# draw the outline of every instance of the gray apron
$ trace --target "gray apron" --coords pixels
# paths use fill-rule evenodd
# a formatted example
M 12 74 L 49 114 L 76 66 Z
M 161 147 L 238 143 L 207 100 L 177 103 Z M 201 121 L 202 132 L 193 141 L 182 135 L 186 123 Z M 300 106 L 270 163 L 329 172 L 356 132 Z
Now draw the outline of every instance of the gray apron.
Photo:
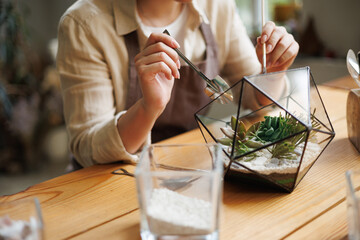
M 173 88 L 170 100 L 163 112 L 156 121 L 151 134 L 153 143 L 179 134 L 188 131 L 197 127 L 196 121 L 193 114 L 208 103 L 211 99 L 203 92 L 206 85 L 205 81 L 198 76 L 188 65 L 180 67 L 180 79 L 176 79 Z M 137 33 L 138 32 L 134 31 L 124 36 L 129 58 L 129 77 L 128 94 L 126 104 L 126 109 L 128 109 L 138 101 L 142 96 L 141 88 L 137 76 L 134 59 L 136 55 L 140 52 Z M 206 56 L 204 60 L 197 64 L 198 68 L 207 76 L 211 79 L 219 74 L 219 67 L 217 55 L 218 48 L 210 27 L 208 24 L 202 23 L 200 29 L 203 35 L 206 45 Z

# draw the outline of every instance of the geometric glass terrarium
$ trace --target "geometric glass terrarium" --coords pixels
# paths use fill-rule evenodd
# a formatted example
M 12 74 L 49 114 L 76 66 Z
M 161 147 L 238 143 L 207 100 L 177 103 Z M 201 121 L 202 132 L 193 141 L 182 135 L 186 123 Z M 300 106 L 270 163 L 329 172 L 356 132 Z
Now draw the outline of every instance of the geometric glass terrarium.
M 195 116 L 199 127 L 206 142 L 216 142 L 220 143 L 226 156 L 224 160 L 225 179 L 232 178 L 239 180 L 248 180 L 271 184 L 288 192 L 292 192 L 334 137 L 335 133 L 309 68 L 306 67 L 279 72 L 249 76 L 245 77 L 222 94 L 226 94 L 230 90 L 235 100 L 226 104 L 222 104 L 220 95 L 197 112 Z M 262 99 L 263 105 L 258 104 L 254 96 L 258 99 Z

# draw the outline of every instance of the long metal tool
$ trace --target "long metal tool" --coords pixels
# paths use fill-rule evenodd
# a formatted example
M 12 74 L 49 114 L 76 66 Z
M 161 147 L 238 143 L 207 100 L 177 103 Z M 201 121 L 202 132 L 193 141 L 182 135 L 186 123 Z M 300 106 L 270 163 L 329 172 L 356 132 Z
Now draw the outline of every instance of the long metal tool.
M 266 71 L 266 45 L 264 42 L 262 46 L 263 50 L 263 69 L 262 71 L 265 75 Z M 262 0 L 261 3 L 261 7 L 262 15 L 261 13 L 262 19 L 262 30 L 264 29 L 265 21 L 265 5 L 264 0 Z
M 228 103 L 232 101 L 233 97 L 230 91 L 225 93 L 223 92 L 230 88 L 229 86 L 224 79 L 223 79 L 218 75 L 213 79 L 209 79 L 205 74 L 201 72 L 199 68 L 190 61 L 179 49 L 175 48 L 174 49 L 181 58 L 207 83 L 207 87 L 204 89 L 206 94 L 211 98 L 213 99 L 220 95 L 220 94 L 224 93 L 220 98 L 220 102 L 223 103 Z M 170 36 L 170 33 L 166 30 L 164 30 L 164 33 Z

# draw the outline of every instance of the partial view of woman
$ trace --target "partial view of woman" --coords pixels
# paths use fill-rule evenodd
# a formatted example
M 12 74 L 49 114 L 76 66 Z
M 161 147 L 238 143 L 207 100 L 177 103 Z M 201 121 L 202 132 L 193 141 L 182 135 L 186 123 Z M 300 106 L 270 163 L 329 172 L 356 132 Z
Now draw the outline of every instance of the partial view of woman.
M 293 62 L 299 50 L 299 46 L 292 36 L 282 27 L 278 27 L 272 22 L 267 23 L 254 48 L 237 13 L 235 3 L 231 0 L 78 0 L 61 18 L 58 37 L 59 43 L 57 66 L 60 74 L 64 101 L 64 112 L 70 140 L 70 147 L 74 157 L 74 166 L 85 167 L 95 164 L 107 163 L 122 160 L 137 162 L 137 154 L 143 146 L 184 132 L 197 127 L 193 114 L 210 101 L 209 97 L 204 93 L 205 82 L 181 60 L 173 48 L 178 48 L 210 78 L 219 75 L 227 81 L 230 86 L 246 76 L 261 73 L 262 44 L 266 42 L 267 64 L 268 72 L 287 70 Z M 262 104 L 262 100 L 249 91 L 244 107 L 251 108 Z M 162 33 L 165 28 L 170 32 L 171 36 Z

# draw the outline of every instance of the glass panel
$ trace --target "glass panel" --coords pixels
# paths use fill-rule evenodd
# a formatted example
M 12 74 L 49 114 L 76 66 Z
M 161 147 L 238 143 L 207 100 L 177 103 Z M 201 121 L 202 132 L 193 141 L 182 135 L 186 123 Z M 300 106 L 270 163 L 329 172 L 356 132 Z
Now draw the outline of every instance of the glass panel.
M 298 169 L 300 165 L 301 159 L 304 149 L 304 145 L 306 137 L 306 132 L 302 132 L 294 136 L 270 145 L 266 148 L 260 149 L 244 157 L 239 158 L 235 161 L 243 167 L 259 174 L 271 181 L 288 189 L 292 189 L 294 185 Z M 241 168 L 235 167 L 236 170 L 243 172 Z
M 309 139 L 307 143 L 302 162 L 300 166 L 299 173 L 297 178 L 296 185 L 299 183 L 304 176 L 309 170 L 330 142 L 334 137 L 335 136 L 330 133 L 326 133 L 316 130 L 311 130 L 310 132 Z
M 228 158 L 224 163 L 230 170 L 224 173 L 232 176 L 245 174 L 246 178 L 258 178 L 262 181 L 266 180 L 281 187 L 287 191 L 292 191 L 301 180 L 334 136 L 334 132 L 311 75 L 309 67 L 279 72 L 245 77 L 227 91 L 232 91 L 235 100 L 231 103 L 224 105 L 219 103 L 218 98 L 213 101 L 195 114 L 206 142 L 216 141 L 220 143 Z M 263 106 L 249 101 L 254 101 L 254 95 L 268 104 Z M 251 111 L 243 109 L 246 107 L 252 107 Z
M 288 112 L 296 117 L 306 125 L 310 125 L 310 98 L 309 93 L 310 79 L 310 75 L 309 68 L 304 68 L 294 69 L 283 72 L 264 74 L 247 77 L 246 78 L 258 88 L 288 111 Z M 275 86 L 282 86 L 280 87 L 273 87 Z M 283 82 L 286 81 L 286 84 Z
M 324 131 L 330 132 L 334 132 L 334 130 L 331 123 L 329 118 L 322 100 L 319 92 L 317 88 L 314 80 L 312 76 L 311 77 L 311 82 L 310 80 L 311 86 L 310 91 L 311 111 L 311 115 L 312 113 L 317 120 L 317 121 L 325 127 L 321 129 Z

